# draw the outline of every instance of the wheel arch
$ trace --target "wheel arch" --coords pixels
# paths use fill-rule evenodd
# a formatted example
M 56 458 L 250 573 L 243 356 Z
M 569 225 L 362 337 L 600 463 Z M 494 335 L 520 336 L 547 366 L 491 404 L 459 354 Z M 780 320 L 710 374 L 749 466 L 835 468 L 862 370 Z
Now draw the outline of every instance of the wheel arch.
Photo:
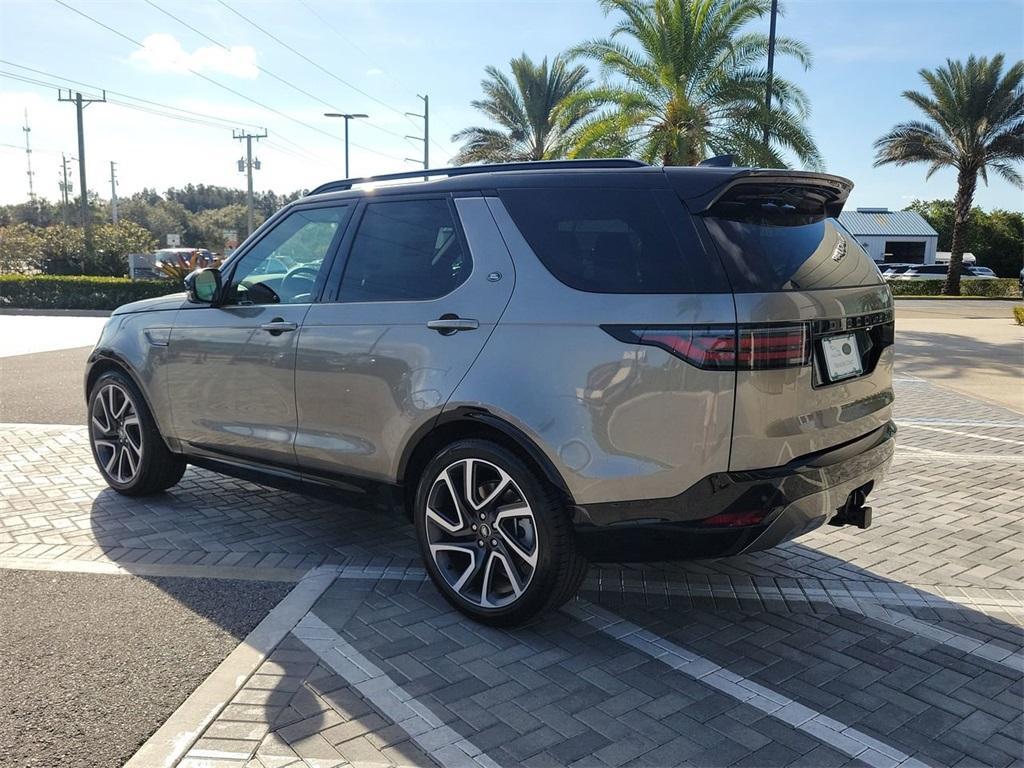
M 96 382 L 103 374 L 113 371 L 121 373 L 129 378 L 140 394 L 154 422 L 161 437 L 170 450 L 174 450 L 170 444 L 163 425 L 158 414 L 155 410 L 144 387 L 140 383 L 139 378 L 131 366 L 121 356 L 111 352 L 96 352 L 90 357 L 87 367 L 84 384 L 86 401 L 87 401 Z
M 398 467 L 398 478 L 403 488 L 407 511 L 411 511 L 420 475 L 433 456 L 445 446 L 462 439 L 486 439 L 511 450 L 535 469 L 555 487 L 569 505 L 574 504 L 574 500 L 562 476 L 551 461 L 530 437 L 517 427 L 483 409 L 459 408 L 441 416 L 414 435 L 403 454 Z

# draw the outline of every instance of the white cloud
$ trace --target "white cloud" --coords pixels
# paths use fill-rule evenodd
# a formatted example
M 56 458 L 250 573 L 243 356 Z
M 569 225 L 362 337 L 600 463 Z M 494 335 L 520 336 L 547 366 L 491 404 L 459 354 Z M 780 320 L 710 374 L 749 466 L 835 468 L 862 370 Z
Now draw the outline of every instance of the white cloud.
M 379 76 L 384 74 L 384 70 L 374 67 L 367 70 L 365 75 L 372 76 Z
M 255 79 L 258 75 L 255 49 L 250 46 L 233 46 L 228 50 L 214 46 L 201 47 L 190 53 L 184 49 L 179 41 L 172 35 L 164 33 L 156 33 L 148 36 L 143 40 L 144 47 L 132 53 L 129 60 L 140 67 L 159 72 L 185 72 L 191 69 L 198 72 L 225 74 L 242 79 Z

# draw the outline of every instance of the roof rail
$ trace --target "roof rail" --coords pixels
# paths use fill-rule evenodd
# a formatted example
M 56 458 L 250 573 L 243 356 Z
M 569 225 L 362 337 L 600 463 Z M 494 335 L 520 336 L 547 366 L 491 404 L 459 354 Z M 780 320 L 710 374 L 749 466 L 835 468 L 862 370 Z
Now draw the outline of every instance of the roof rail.
M 308 195 L 314 195 L 328 192 L 350 190 L 355 184 L 443 176 L 450 177 L 485 173 L 509 171 L 587 168 L 618 168 L 645 167 L 647 164 L 635 159 L 623 158 L 603 159 L 557 160 L 457 166 L 453 167 L 412 171 L 338 180 L 325 183 L 312 190 Z

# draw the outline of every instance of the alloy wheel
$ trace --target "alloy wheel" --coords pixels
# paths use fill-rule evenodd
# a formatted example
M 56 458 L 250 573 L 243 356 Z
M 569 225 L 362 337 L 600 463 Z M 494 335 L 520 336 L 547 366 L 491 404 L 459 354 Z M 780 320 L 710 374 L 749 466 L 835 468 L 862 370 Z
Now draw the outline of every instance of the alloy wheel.
M 461 599 L 481 608 L 500 608 L 514 603 L 527 589 L 536 571 L 540 544 L 536 522 L 528 499 L 510 475 L 497 465 L 481 459 L 466 458 L 448 465 L 436 478 L 426 499 L 425 525 L 430 555 L 446 583 Z
M 116 383 L 106 383 L 93 399 L 90 416 L 90 431 L 98 460 L 106 475 L 117 483 L 124 485 L 130 484 L 138 475 L 142 462 L 143 452 L 142 429 L 136 406 L 126 389 Z

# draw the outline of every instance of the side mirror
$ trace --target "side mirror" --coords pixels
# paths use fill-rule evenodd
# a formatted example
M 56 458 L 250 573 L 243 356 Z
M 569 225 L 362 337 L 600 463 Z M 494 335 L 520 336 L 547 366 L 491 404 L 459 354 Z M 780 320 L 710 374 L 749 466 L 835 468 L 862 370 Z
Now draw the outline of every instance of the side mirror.
M 221 292 L 221 276 L 218 268 L 200 268 L 190 273 L 185 279 L 185 284 L 189 301 L 193 303 L 200 303 L 215 304 Z

